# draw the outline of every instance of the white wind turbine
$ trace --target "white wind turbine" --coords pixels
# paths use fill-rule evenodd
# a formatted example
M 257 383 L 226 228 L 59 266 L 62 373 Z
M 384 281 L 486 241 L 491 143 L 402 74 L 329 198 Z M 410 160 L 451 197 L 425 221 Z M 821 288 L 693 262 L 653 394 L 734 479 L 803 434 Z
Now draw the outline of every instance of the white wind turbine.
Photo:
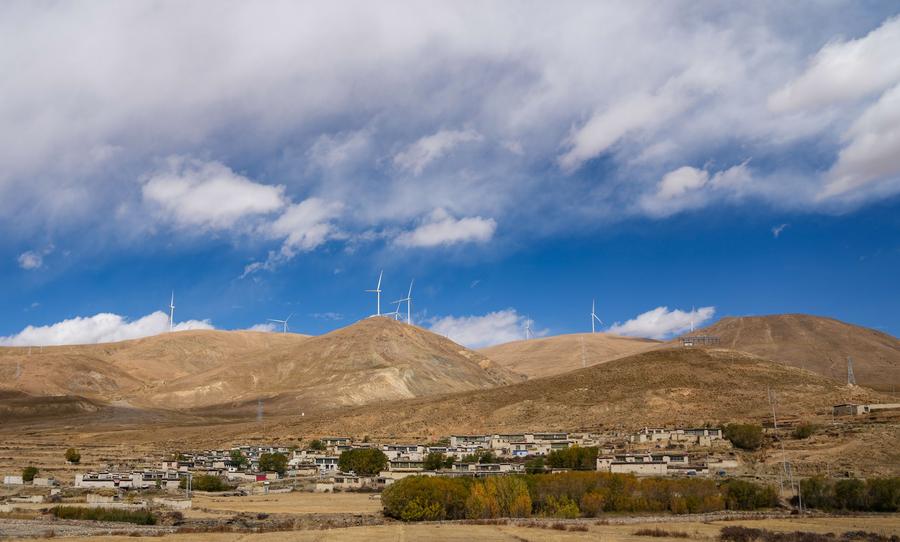
M 174 291 L 172 291 L 169 308 L 170 309 L 169 320 L 169 332 L 173 331 L 174 327 L 174 308 L 175 310 L 174 301 Z
M 406 323 L 411 326 L 411 294 L 413 286 L 414 279 L 411 281 L 407 297 L 396 301 L 393 303 L 398 303 L 397 311 L 398 313 L 397 315 L 399 319 L 399 304 L 405 302 L 407 305 L 407 316 Z
M 592 300 L 592 309 L 590 314 L 591 318 L 592 334 L 595 333 L 595 321 L 600 323 L 601 326 L 604 325 L 601 319 L 596 315 L 595 308 L 595 300 Z
M 531 330 L 531 323 L 530 319 L 526 319 L 525 326 L 525 330 L 526 340 L 530 340 L 533 336 Z
M 380 273 L 376 289 L 372 290 L 366 290 L 366 292 L 372 293 L 376 293 L 377 297 L 377 306 L 376 304 L 377 310 L 375 316 L 381 316 L 380 307 L 380 299 L 382 291 L 381 289 L 381 285 L 383 274 L 383 269 Z
M 690 333 L 693 334 L 694 332 L 694 322 L 695 308 L 692 304 L 690 323 Z
M 291 313 L 287 318 L 283 320 L 273 319 L 268 319 L 268 321 L 282 324 L 283 328 L 283 333 L 287 333 L 288 329 L 288 322 L 293 315 L 295 313 Z

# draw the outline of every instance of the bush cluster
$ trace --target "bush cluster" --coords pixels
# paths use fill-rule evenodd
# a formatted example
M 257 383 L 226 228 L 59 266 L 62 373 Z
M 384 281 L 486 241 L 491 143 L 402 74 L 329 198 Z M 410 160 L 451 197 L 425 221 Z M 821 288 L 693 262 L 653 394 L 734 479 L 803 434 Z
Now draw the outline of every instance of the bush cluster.
M 729 424 L 724 427 L 724 437 L 730 441 L 735 447 L 746 450 L 755 450 L 761 448 L 763 441 L 763 434 L 761 426 L 752 424 Z
M 775 489 L 743 481 L 718 484 L 715 480 L 649 478 L 639 479 L 632 475 L 595 472 L 568 472 L 549 475 L 515 475 L 491 477 L 484 480 L 419 476 L 402 479 L 385 489 L 382 498 L 386 515 L 407 521 L 459 519 L 479 520 L 506 517 L 526 517 L 535 516 L 561 518 L 596 517 L 605 512 L 666 512 L 679 514 L 708 512 L 726 509 L 754 509 L 777 505 Z
M 56 517 L 63 519 L 124 522 L 142 525 L 152 525 L 156 523 L 156 519 L 150 511 L 146 510 L 129 510 L 94 507 L 58 506 L 51 509 L 51 513 Z
M 598 453 L 598 448 L 594 447 L 585 447 L 573 446 L 567 448 L 551 451 L 547 456 L 547 464 L 553 468 L 565 468 L 575 470 L 590 470 L 592 471 L 596 469 L 596 461 Z
M 215 492 L 227 491 L 235 489 L 236 486 L 227 484 L 224 480 L 219 477 L 212 475 L 198 475 L 192 477 L 191 486 L 193 490 Z M 179 487 L 183 489 L 187 487 L 187 477 L 182 477 L 179 483 Z
M 805 507 L 827 510 L 839 510 L 893 512 L 900 511 L 900 477 L 884 478 L 874 478 L 866 480 L 852 479 L 843 479 L 835 481 L 819 476 L 800 481 L 800 491 Z

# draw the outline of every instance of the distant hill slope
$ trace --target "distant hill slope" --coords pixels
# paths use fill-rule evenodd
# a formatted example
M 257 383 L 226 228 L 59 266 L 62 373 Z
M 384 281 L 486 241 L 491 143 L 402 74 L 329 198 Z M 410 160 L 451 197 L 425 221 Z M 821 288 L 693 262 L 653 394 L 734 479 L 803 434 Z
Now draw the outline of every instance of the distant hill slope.
M 255 410 L 257 399 L 264 398 L 266 410 L 308 411 L 339 406 L 486 388 L 523 380 L 480 354 L 433 333 L 383 317 L 370 318 L 314 339 L 302 335 L 235 331 L 196 331 L 172 333 L 132 341 L 95 345 L 50 347 L 42 349 L 0 348 L 0 389 L 26 393 L 32 396 L 68 396 L 128 408 L 181 410 L 208 407 L 215 413 L 219 405 L 244 405 Z
M 606 362 L 625 356 L 652 349 L 663 343 L 655 340 L 620 336 L 603 333 L 584 333 L 563 335 L 512 342 L 481 349 L 480 352 L 502 366 L 512 371 L 523 374 L 530 378 L 537 378 L 559 374 Z
M 141 339 L 102 344 L 22 348 L 0 347 L 0 390 L 14 390 L 34 395 L 71 395 L 107 401 L 123 399 L 133 395 L 148 386 L 163 385 L 169 381 L 252 358 L 264 358 L 278 350 L 306 341 L 307 336 L 295 334 L 280 334 L 244 331 L 221 331 L 200 330 L 169 333 Z
M 758 421 L 771 413 L 767 396 L 767 386 L 776 392 L 780 413 L 805 417 L 829 412 L 832 404 L 847 401 L 885 400 L 884 396 L 865 388 L 849 388 L 819 375 L 760 358 L 751 354 L 722 349 L 667 348 L 642 353 L 573 372 L 493 389 L 352 408 L 294 421 L 283 429 L 314 434 L 334 433 L 396 437 L 445 435 L 457 433 L 510 432 L 552 428 L 566 430 L 612 427 L 634 429 L 648 425 L 692 425 L 742 420 Z
M 895 387 L 900 389 L 900 340 L 890 335 L 872 329 L 854 325 L 830 318 L 799 314 L 786 314 L 769 316 L 724 318 L 715 324 L 694 333 L 720 336 L 721 347 L 749 352 L 772 360 L 807 369 L 842 382 L 847 382 L 847 356 L 852 357 L 855 377 L 858 384 L 889 392 Z

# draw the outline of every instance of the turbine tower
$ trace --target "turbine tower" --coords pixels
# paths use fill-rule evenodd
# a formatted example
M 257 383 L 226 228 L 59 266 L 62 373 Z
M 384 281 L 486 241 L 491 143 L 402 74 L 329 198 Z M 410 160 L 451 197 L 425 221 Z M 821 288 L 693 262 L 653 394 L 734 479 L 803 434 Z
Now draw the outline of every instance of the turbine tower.
M 690 333 L 693 334 L 694 332 L 694 322 L 695 308 L 692 304 L 692 307 L 690 315 Z
M 381 316 L 380 307 L 380 297 L 382 292 L 381 288 L 381 284 L 383 275 L 383 269 L 380 273 L 376 289 L 372 290 L 366 290 L 366 292 L 372 293 L 376 293 L 377 299 L 376 312 L 375 316 Z
M 293 316 L 294 313 L 291 313 L 287 318 L 283 320 L 273 319 L 268 319 L 268 321 L 279 323 L 283 325 L 283 333 L 287 333 L 288 329 L 288 323 L 289 319 Z
M 592 300 L 592 309 L 590 314 L 591 318 L 592 334 L 595 333 L 595 321 L 600 323 L 601 326 L 604 325 L 595 312 L 595 300 Z
M 848 356 L 847 363 L 847 372 L 848 370 L 847 377 L 849 386 L 855 386 L 856 384 L 855 375 L 854 377 L 852 362 L 852 358 Z
M 398 304 L 397 310 L 399 319 L 399 303 L 407 303 L 407 316 L 406 323 L 411 326 L 411 294 L 413 286 L 414 279 L 411 281 L 407 297 L 393 302 Z
M 525 330 L 526 340 L 528 340 L 532 338 L 531 326 L 531 322 L 530 320 L 526 320 L 525 325 Z
M 169 332 L 173 331 L 174 327 L 174 308 L 175 310 L 174 301 L 174 291 L 172 291 L 169 308 L 170 309 L 169 320 Z

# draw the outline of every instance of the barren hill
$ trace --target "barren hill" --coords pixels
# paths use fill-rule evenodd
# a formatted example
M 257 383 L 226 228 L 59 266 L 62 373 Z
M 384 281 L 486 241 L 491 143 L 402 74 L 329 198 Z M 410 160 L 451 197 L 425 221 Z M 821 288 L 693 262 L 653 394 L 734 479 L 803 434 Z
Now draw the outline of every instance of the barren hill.
M 900 340 L 888 334 L 871 329 L 846 323 L 830 318 L 799 314 L 786 314 L 754 317 L 729 317 L 695 333 L 720 336 L 721 347 L 748 352 L 793 366 L 807 369 L 841 382 L 847 382 L 847 358 L 852 357 L 855 377 L 858 384 L 890 392 L 894 386 L 900 388 Z
M 751 354 L 722 349 L 695 349 L 669 348 L 646 352 L 568 373 L 489 390 L 395 402 L 343 410 L 292 422 L 281 429 L 316 434 L 332 433 L 336 430 L 350 434 L 381 436 L 426 436 L 476 432 L 509 432 L 551 428 L 569 430 L 617 427 L 633 429 L 648 425 L 689 425 L 741 420 L 759 421 L 771 413 L 767 398 L 767 386 L 775 390 L 781 413 L 805 417 L 830 412 L 831 404 L 849 401 L 885 400 L 877 392 L 861 387 L 849 388 L 817 374 L 760 358 Z
M 314 339 L 301 335 L 248 332 L 202 331 L 178 332 L 137 340 L 110 344 L 52 347 L 42 349 L 0 348 L 0 389 L 26 393 L 32 396 L 71 396 L 71 405 L 82 405 L 85 400 L 128 408 L 173 409 L 206 408 L 217 415 L 223 409 L 256 409 L 257 399 L 264 399 L 266 411 L 311 411 L 331 407 L 486 388 L 522 380 L 520 376 L 499 367 L 484 356 L 431 332 L 383 317 L 371 318 Z
M 658 347 L 661 343 L 652 339 L 634 338 L 602 333 L 585 333 L 564 335 L 511 342 L 482 349 L 480 352 L 507 369 L 525 375 L 530 378 L 537 378 L 559 374 L 610 361 L 619 358 Z

